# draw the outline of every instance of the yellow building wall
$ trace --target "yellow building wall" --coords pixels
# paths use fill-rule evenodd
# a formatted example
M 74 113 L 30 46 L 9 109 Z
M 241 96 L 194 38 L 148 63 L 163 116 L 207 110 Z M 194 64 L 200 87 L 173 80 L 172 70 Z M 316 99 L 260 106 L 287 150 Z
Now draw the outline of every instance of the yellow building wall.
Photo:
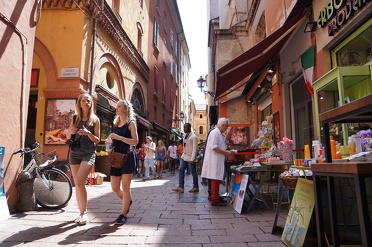
M 36 30 L 36 36 L 47 48 L 52 55 L 55 62 L 58 76 L 60 76 L 61 68 L 66 68 L 77 67 L 80 71 L 80 76 L 86 80 L 88 79 L 88 71 L 89 67 L 81 63 L 82 57 L 82 52 L 90 54 L 90 34 L 85 32 L 84 22 L 85 18 L 83 12 L 80 10 L 53 10 L 45 9 L 42 13 L 42 18 Z M 63 83 L 57 83 L 57 81 L 52 81 L 47 84 L 48 88 L 57 88 L 74 87 L 78 86 L 79 80 L 72 84 L 67 80 Z M 85 58 L 87 64 L 89 64 L 89 59 Z
M 208 117 L 206 113 L 206 111 L 197 111 L 194 115 L 194 122 L 195 134 L 197 135 L 199 144 L 201 142 L 207 141 L 206 140 L 208 131 L 208 127 L 207 125 L 208 121 Z M 199 134 L 199 127 L 202 126 L 203 126 L 203 133 L 201 134 Z M 202 116 L 202 118 L 200 118 L 200 113 Z

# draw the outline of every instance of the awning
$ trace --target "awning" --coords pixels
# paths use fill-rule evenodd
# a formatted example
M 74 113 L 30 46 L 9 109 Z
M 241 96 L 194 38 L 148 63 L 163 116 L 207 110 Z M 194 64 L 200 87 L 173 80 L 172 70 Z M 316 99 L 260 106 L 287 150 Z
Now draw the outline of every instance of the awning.
M 217 78 L 215 99 L 218 99 L 221 95 L 241 81 L 263 66 L 269 63 L 270 60 L 277 56 L 280 50 L 295 28 L 302 23 L 305 18 L 302 12 L 301 13 L 292 18 L 276 31 L 253 47 L 221 68 L 217 72 Z
M 153 127 L 152 123 L 147 120 L 144 118 L 137 115 L 137 120 L 138 124 L 140 124 L 146 127 L 147 128 L 151 129 L 152 131 Z
M 181 140 L 183 138 L 182 133 L 179 133 L 177 129 L 173 128 L 171 130 L 173 134 L 174 132 L 175 137 L 179 140 Z

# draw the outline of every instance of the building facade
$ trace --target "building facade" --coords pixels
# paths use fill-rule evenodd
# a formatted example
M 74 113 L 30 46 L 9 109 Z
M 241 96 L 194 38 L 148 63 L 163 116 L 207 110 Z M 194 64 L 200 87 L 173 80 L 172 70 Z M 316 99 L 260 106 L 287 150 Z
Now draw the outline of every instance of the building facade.
M 26 5 L 22 8 L 17 7 L 19 3 L 1 5 L 2 22 L 0 31 L 4 34 L 2 55 L 3 73 L 11 82 L 6 89 L 16 88 L 2 97 L 3 107 L 12 103 L 18 110 L 13 109 L 13 106 L 4 108 L 4 114 L 18 123 L 14 129 L 1 133 L 11 133 L 0 139 L 8 143 L 5 150 L 13 150 L 17 147 L 30 146 L 36 139 L 41 145 L 40 151 L 46 152 L 56 149 L 59 160 L 66 160 L 68 148 L 65 144 L 66 138 L 66 131 L 70 123 L 78 95 L 85 92 L 93 95 L 96 112 L 101 121 L 101 141 L 97 147 L 96 171 L 108 173 L 105 163 L 107 154 L 104 149 L 104 142 L 111 130 L 117 100 L 126 98 L 131 101 L 137 114 L 137 122 L 139 138 L 139 146 L 148 134 L 168 142 L 172 126 L 181 124 L 175 120 L 180 118 L 180 93 L 179 89 L 180 65 L 180 42 L 182 46 L 182 58 L 187 62 L 183 72 L 188 75 L 189 62 L 187 45 L 176 1 L 141 1 L 131 0 L 124 3 L 120 0 L 66 1 L 46 1 Z M 6 172 L 4 182 L 9 208 L 12 212 L 17 199 L 15 182 L 22 160 L 14 157 L 10 164 L 10 154 L 5 152 Z M 156 47 L 154 43 L 154 32 L 159 41 Z M 154 22 L 158 24 L 158 33 L 154 31 Z M 15 25 L 15 16 L 19 19 Z M 12 142 L 7 142 L 10 137 Z M 167 17 L 163 18 L 164 12 Z

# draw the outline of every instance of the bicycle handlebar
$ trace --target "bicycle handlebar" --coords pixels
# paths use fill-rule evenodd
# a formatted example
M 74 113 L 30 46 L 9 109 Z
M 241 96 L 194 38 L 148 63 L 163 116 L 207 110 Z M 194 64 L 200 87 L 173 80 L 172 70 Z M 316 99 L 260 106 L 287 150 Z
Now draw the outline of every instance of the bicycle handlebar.
M 12 155 L 20 153 L 24 154 L 33 153 L 40 147 L 40 144 L 37 142 L 35 142 L 32 146 L 36 147 L 34 149 L 28 148 L 20 149 L 12 153 L 14 154 Z

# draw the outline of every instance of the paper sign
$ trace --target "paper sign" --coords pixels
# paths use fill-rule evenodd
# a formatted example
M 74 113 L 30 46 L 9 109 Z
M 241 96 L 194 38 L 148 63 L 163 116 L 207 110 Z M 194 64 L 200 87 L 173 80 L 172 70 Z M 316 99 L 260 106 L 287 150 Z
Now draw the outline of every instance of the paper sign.
M 303 246 L 305 238 L 314 207 L 314 194 L 313 181 L 307 179 L 299 178 L 296 187 L 287 218 L 281 240 L 287 246 L 294 247 L 298 247 Z

